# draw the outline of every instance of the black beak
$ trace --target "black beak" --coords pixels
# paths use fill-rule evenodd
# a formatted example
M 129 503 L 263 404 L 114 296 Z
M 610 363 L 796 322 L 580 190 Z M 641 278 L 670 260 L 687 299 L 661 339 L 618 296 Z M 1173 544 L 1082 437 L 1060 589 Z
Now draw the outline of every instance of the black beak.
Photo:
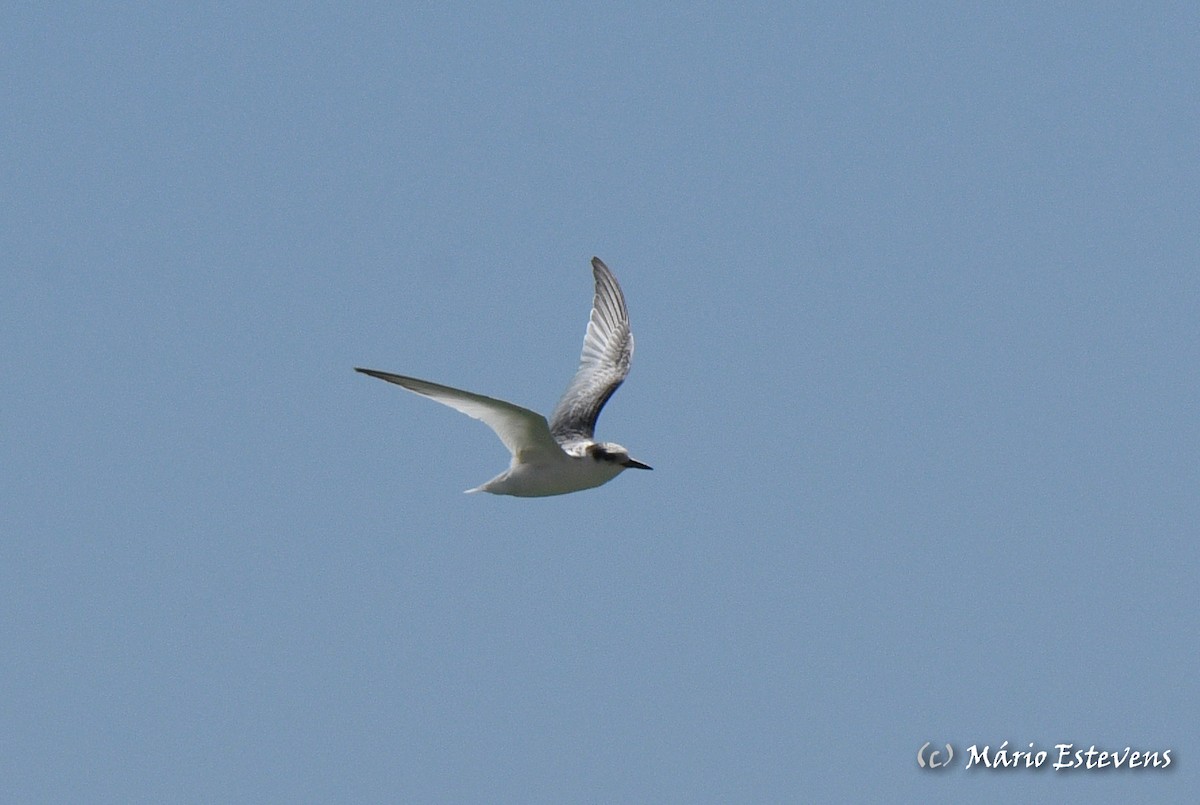
M 653 468 L 643 463 L 631 458 L 629 458 L 621 464 L 627 468 L 634 468 L 648 470 L 652 470 Z

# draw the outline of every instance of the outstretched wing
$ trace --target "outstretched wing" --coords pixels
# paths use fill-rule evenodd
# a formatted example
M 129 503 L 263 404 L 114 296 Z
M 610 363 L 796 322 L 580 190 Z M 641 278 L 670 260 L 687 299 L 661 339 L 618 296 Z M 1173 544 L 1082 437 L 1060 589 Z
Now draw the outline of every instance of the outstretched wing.
M 550 420 L 550 431 L 559 442 L 592 438 L 600 411 L 628 374 L 634 345 L 624 296 L 614 275 L 600 259 L 593 257 L 592 264 L 595 281 L 595 293 L 593 307 L 585 336 L 579 367 L 555 409 Z
M 358 372 L 396 384 L 406 389 L 439 402 L 488 425 L 499 437 L 518 462 L 530 461 L 541 455 L 561 454 L 562 450 L 552 436 L 545 417 L 535 412 L 507 402 L 423 380 L 370 369 L 356 368 Z

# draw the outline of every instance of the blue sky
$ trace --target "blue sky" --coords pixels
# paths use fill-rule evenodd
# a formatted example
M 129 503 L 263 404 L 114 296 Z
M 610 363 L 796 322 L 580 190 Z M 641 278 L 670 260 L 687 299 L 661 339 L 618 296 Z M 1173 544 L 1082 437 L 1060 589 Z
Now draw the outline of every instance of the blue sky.
M 517 5 L 81 5 L 5 9 L 0 27 L 2 465 L 0 786 L 9 801 L 205 802 L 392 801 L 1173 801 L 1196 791 L 1196 656 L 1200 318 L 1200 14 L 1192 4 L 674 5 Z M 485 426 L 351 370 L 360 364 L 457 385 L 548 412 L 575 368 L 591 298 L 590 257 L 602 256 L 623 283 L 638 343 L 632 373 L 600 418 L 599 433 L 655 467 L 581 494 L 536 500 L 461 495 L 503 468 L 508 454 Z M 1095 772 L 919 770 L 915 752 L 925 742 L 1052 749 L 1056 743 L 1173 752 L 1172 769 Z

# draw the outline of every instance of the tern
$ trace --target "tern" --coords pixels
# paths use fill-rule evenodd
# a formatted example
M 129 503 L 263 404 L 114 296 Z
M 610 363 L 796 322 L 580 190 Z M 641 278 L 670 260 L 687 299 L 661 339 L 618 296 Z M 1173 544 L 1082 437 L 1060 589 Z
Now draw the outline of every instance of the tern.
M 548 420 L 541 414 L 505 401 L 419 379 L 370 369 L 356 368 L 358 372 L 393 383 L 488 424 L 512 454 L 510 467 L 489 481 L 465 492 L 530 497 L 559 495 L 601 486 L 628 468 L 651 470 L 650 466 L 631 458 L 627 449 L 618 444 L 593 439 L 599 412 L 628 375 L 634 346 L 625 299 L 615 276 L 599 258 L 591 259 L 596 290 L 578 369 Z

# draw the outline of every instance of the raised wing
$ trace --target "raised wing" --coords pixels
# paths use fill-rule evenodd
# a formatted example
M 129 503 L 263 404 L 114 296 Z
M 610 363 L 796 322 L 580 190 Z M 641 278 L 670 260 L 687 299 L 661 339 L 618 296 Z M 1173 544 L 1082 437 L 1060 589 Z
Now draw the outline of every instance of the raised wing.
M 559 442 L 592 438 L 600 411 L 628 374 L 634 345 L 624 296 L 614 275 L 600 259 L 593 257 L 592 264 L 595 281 L 595 293 L 593 307 L 585 336 L 579 367 L 555 409 L 550 420 L 550 431 Z
M 370 369 L 356 368 L 358 372 L 387 381 L 448 406 L 488 425 L 499 437 L 518 463 L 534 460 L 540 455 L 561 455 L 562 450 L 551 434 L 545 417 L 535 412 L 501 400 L 418 379 Z

